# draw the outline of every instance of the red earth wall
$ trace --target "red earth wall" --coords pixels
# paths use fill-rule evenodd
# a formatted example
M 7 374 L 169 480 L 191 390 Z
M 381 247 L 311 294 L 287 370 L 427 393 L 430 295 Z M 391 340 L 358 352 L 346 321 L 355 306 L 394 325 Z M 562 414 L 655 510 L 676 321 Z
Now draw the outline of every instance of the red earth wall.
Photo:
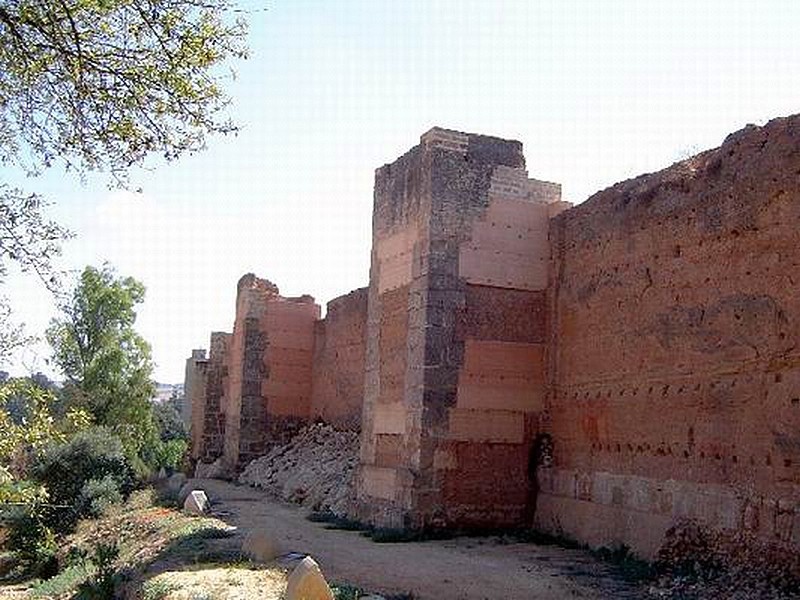
M 800 544 L 800 297 L 797 280 L 800 272 L 800 116 L 774 120 L 763 128 L 749 127 L 728 137 L 722 146 L 661 171 L 613 186 L 554 219 L 551 224 L 549 400 L 548 413 L 554 451 L 552 467 L 540 468 L 536 526 L 597 546 L 626 544 L 645 557 L 653 554 L 669 525 L 687 517 L 714 528 L 745 531 L 775 543 Z
M 327 422 L 340 429 L 360 430 L 363 400 L 368 288 L 362 288 L 328 302 L 325 318 L 316 322 L 314 330 L 314 347 L 310 417 Z
M 311 297 L 283 298 L 272 283 L 249 274 L 242 277 L 238 285 L 236 314 L 228 361 L 227 401 L 225 405 L 225 429 L 224 454 L 226 468 L 237 471 L 251 460 L 265 454 L 273 445 L 286 441 L 309 417 L 310 411 L 312 360 L 314 337 L 314 323 L 319 319 L 320 309 Z

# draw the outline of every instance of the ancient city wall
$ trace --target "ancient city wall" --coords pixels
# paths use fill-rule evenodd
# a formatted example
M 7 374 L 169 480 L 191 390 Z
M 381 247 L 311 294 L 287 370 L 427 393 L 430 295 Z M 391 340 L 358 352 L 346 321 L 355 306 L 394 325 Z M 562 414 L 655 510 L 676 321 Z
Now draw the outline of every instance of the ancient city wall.
M 315 324 L 311 402 L 310 415 L 311 419 L 320 419 L 341 429 L 360 430 L 363 400 L 368 288 L 361 288 L 327 303 L 326 317 Z
M 643 555 L 653 555 L 667 528 L 681 518 L 692 518 L 718 529 L 746 531 L 771 542 L 800 544 L 800 296 L 797 281 L 800 271 L 800 117 L 773 120 L 764 128 L 750 127 L 728 137 L 722 146 L 664 170 L 616 185 L 551 221 L 550 309 L 551 313 L 549 373 L 549 429 L 554 444 L 553 466 L 539 470 L 540 491 L 536 511 L 537 527 L 597 546 L 626 544 Z
M 437 129 L 422 136 L 420 144 L 395 162 L 376 171 L 361 474 L 358 484 L 362 518 L 384 526 L 422 528 L 522 524 L 530 503 L 527 459 L 544 400 L 544 290 L 547 284 L 547 221 L 559 205 L 560 186 L 527 179 L 520 142 Z
M 192 418 L 191 409 L 194 400 L 195 403 L 204 403 L 205 385 L 205 365 L 207 362 L 206 349 L 193 349 L 190 357 L 186 360 L 184 380 L 184 398 L 180 406 L 180 414 L 183 422 L 188 431 L 191 425 Z
M 191 456 L 195 461 L 212 462 L 222 455 L 225 432 L 225 394 L 228 372 L 227 362 L 231 335 L 223 332 L 213 332 L 210 338 L 209 355 L 207 361 L 195 356 L 187 361 L 187 378 L 185 384 L 186 400 L 190 406 L 191 416 Z
M 312 360 L 314 337 L 314 324 L 321 314 L 312 297 L 286 298 L 280 296 L 277 286 L 248 273 L 238 282 L 236 314 L 228 362 L 228 400 L 225 406 L 225 430 L 224 453 L 226 468 L 237 470 L 254 458 L 263 455 L 274 444 L 284 441 L 294 433 L 302 422 L 308 419 L 310 409 Z
M 376 171 L 370 285 L 330 302 L 325 321 L 311 297 L 282 298 L 273 284 L 249 274 L 239 282 L 234 334 L 214 334 L 209 359 L 186 366 L 191 385 L 193 457 L 209 462 L 224 452 L 228 466 L 235 470 L 292 434 L 301 423 L 317 417 L 342 427 L 362 427 L 355 518 L 383 527 L 418 528 L 530 526 L 595 546 L 628 546 L 640 555 L 652 556 L 670 526 L 690 518 L 718 531 L 739 532 L 788 549 L 800 546 L 800 296 L 796 280 L 800 260 L 800 116 L 731 134 L 722 146 L 659 172 L 618 184 L 568 211 L 557 185 L 528 178 L 520 142 L 435 128 L 422 136 L 419 146 Z

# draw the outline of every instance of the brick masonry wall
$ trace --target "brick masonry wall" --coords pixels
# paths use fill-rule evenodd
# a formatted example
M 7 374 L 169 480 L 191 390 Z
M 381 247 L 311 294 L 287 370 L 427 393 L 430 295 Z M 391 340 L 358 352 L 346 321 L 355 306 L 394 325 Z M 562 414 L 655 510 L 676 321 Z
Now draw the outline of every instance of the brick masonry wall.
M 312 360 L 314 337 L 314 322 L 319 319 L 320 310 L 311 297 L 289 298 L 280 297 L 278 287 L 249 273 L 240 279 L 237 289 L 236 316 L 229 354 L 229 374 L 226 393 L 224 454 L 226 467 L 235 472 L 251 460 L 266 453 L 272 445 L 283 442 L 294 433 L 309 416 L 310 406 Z
M 434 456 L 434 477 L 440 491 L 433 526 L 450 527 L 520 526 L 531 522 L 536 490 L 529 471 L 529 461 L 545 399 L 546 286 L 549 249 L 547 242 L 548 221 L 560 199 L 560 186 L 528 179 L 523 166 L 497 165 L 492 172 L 488 193 L 488 206 L 461 230 L 459 235 L 458 272 L 464 294 L 455 307 L 452 340 L 463 347 L 463 358 L 457 369 L 455 404 L 447 410 L 447 429 L 436 441 Z
M 222 455 L 225 435 L 225 392 L 228 370 L 227 362 L 231 335 L 223 332 L 213 332 L 210 337 L 209 356 L 206 361 L 195 361 L 196 381 L 190 386 L 192 397 L 191 401 L 192 419 L 191 426 L 192 458 L 210 464 Z
M 208 359 L 197 359 L 193 357 L 186 360 L 184 387 L 184 408 L 188 413 L 188 420 L 187 427 L 191 441 L 190 455 L 193 460 L 198 460 L 203 452 L 203 434 L 204 430 Z
M 626 544 L 647 557 L 655 551 L 669 525 L 682 518 L 695 518 L 715 528 L 746 531 L 776 543 L 800 545 L 800 298 L 796 281 L 800 257 L 797 228 L 800 217 L 800 117 L 789 117 L 731 134 L 720 147 L 656 173 L 615 185 L 556 218 L 551 225 L 551 333 L 549 417 L 554 449 L 554 466 L 540 469 L 537 527 L 597 545 Z
M 357 481 L 358 519 L 402 528 L 412 512 L 411 496 L 418 443 L 419 415 L 421 407 L 422 361 L 424 349 L 424 322 L 420 300 L 425 284 L 422 255 L 427 227 L 428 212 L 424 206 L 429 194 L 429 157 L 419 145 L 393 163 L 376 170 L 373 221 L 373 240 L 368 298 L 364 393 L 361 440 L 361 463 Z
M 185 363 L 184 386 L 184 397 L 180 407 L 180 415 L 186 429 L 190 430 L 192 422 L 192 404 L 193 398 L 197 397 L 198 402 L 204 402 L 205 370 L 205 365 L 207 358 L 205 349 L 195 349 Z
M 360 430 L 363 403 L 368 289 L 362 288 L 328 302 L 326 317 L 315 324 L 314 337 L 313 371 L 310 415 L 312 419 L 320 419 L 342 429 Z
M 520 523 L 530 502 L 527 457 L 543 400 L 544 293 L 547 282 L 547 222 L 559 192 L 558 185 L 528 181 L 519 142 L 436 129 L 422 136 L 420 146 L 376 172 L 372 265 L 370 282 L 365 397 L 359 494 L 362 518 L 384 526 L 421 528 Z M 522 333 L 517 326 L 533 328 Z

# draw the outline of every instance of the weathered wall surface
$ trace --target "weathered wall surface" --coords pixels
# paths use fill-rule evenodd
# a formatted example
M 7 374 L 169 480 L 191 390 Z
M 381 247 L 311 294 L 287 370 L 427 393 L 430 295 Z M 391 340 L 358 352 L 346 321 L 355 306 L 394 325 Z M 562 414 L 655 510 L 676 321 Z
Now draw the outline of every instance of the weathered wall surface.
M 311 386 L 311 366 L 314 338 L 314 323 L 320 316 L 319 307 L 310 296 L 295 298 L 282 298 L 275 284 L 248 274 L 239 281 L 237 292 L 236 316 L 229 357 L 228 401 L 225 406 L 225 464 L 230 469 L 237 470 L 251 460 L 266 453 L 272 445 L 283 441 L 295 431 L 301 422 L 309 417 Z
M 206 352 L 204 349 L 195 349 L 185 363 L 184 386 L 184 398 L 180 410 L 181 418 L 187 431 L 192 430 L 192 411 L 195 404 L 203 405 L 205 401 L 205 369 L 207 361 Z
M 454 306 L 455 327 L 445 335 L 463 347 L 463 359 L 456 372 L 456 394 L 454 406 L 449 407 L 446 429 L 434 452 L 434 465 L 442 495 L 440 511 L 442 524 L 466 526 L 514 526 L 529 523 L 534 505 L 533 487 L 527 467 L 545 397 L 546 286 L 549 251 L 547 240 L 548 219 L 560 206 L 560 186 L 528 179 L 521 153 L 519 166 L 496 165 L 491 174 L 485 210 L 459 228 L 458 276 L 464 283 L 462 295 Z M 452 235 L 449 226 L 439 233 L 444 237 Z
M 340 428 L 356 430 L 360 429 L 363 399 L 368 289 L 362 288 L 328 302 L 326 318 L 315 323 L 312 386 L 310 415 L 312 419 L 319 418 Z
M 559 186 L 528 180 L 519 142 L 436 129 L 422 136 L 421 144 L 393 163 L 376 172 L 361 473 L 359 483 L 361 517 L 381 525 L 419 528 L 521 523 L 530 503 L 527 458 L 544 397 L 544 289 L 547 283 L 547 221 L 559 196 Z
M 423 205 L 429 193 L 428 156 L 420 147 L 416 147 L 392 164 L 377 170 L 373 217 L 373 241 L 368 298 L 367 339 L 365 362 L 364 404 L 362 413 L 361 464 L 358 480 L 359 518 L 402 527 L 412 508 L 411 494 L 421 407 L 422 369 L 424 349 L 424 320 L 421 300 L 424 287 L 423 252 L 427 230 L 427 213 Z
M 660 172 L 615 185 L 555 219 L 551 225 L 551 333 L 549 417 L 554 447 L 554 467 L 541 469 L 536 525 L 596 545 L 625 544 L 648 556 L 657 548 L 667 527 L 680 518 L 696 518 L 715 528 L 746 531 L 775 542 L 800 544 L 800 296 L 797 281 L 800 264 L 800 117 L 773 120 L 763 128 L 750 127 L 728 137 L 722 146 Z
M 190 387 L 191 391 L 191 423 L 190 430 L 192 445 L 192 458 L 210 464 L 222 455 L 225 435 L 225 394 L 228 372 L 227 360 L 231 335 L 223 332 L 212 332 L 210 340 L 208 360 L 194 360 L 194 380 Z

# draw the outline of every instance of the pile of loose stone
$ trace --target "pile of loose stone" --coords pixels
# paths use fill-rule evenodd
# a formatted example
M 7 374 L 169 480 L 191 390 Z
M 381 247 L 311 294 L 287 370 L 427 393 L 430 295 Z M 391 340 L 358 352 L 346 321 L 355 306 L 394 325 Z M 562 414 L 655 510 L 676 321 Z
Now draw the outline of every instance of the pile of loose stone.
M 658 598 L 687 600 L 691 599 L 722 598 L 733 600 L 771 600 L 800 599 L 800 557 L 790 548 L 781 549 L 765 544 L 754 538 L 738 534 L 728 534 L 711 531 L 693 522 L 685 522 L 670 528 L 656 558 L 655 567 L 663 574 L 650 589 L 650 595 Z
M 250 462 L 240 476 L 238 481 L 269 491 L 278 498 L 303 505 L 317 511 L 330 512 L 338 516 L 346 516 L 352 506 L 355 473 L 358 462 L 359 438 L 357 432 L 339 431 L 328 425 L 319 423 L 307 426 L 286 444 L 275 448 L 266 455 Z

